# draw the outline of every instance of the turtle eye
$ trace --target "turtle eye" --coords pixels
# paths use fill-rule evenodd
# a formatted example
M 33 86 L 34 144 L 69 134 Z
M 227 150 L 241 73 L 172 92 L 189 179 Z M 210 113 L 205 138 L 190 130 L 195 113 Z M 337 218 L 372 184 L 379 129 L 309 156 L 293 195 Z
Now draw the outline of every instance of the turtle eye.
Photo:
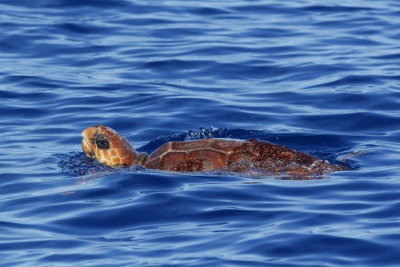
M 107 139 L 107 137 L 101 134 L 99 134 L 96 138 L 96 144 L 98 148 L 102 150 L 106 150 L 110 148 L 110 145 Z

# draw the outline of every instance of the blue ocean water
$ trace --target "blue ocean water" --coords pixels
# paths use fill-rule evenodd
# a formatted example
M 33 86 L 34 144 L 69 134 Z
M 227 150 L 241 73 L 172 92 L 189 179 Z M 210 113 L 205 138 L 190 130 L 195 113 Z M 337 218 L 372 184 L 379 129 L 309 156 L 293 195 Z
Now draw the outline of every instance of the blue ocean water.
M 0 253 L 2 266 L 400 266 L 400 3 L 395 0 L 372 1 L 364 0 L 340 1 L 291 0 L 287 1 L 227 1 L 41 0 L 2 0 L 0 6 Z M 349 154 L 362 154 L 345 161 L 350 171 L 338 172 L 311 180 L 294 180 L 271 177 L 260 178 L 208 173 L 180 174 L 132 168 L 114 169 L 104 167 L 85 157 L 81 150 L 81 130 L 96 124 L 104 124 L 120 132 L 140 151 L 150 152 L 167 141 L 216 137 L 267 140 L 315 155 L 333 162 L 341 160 Z

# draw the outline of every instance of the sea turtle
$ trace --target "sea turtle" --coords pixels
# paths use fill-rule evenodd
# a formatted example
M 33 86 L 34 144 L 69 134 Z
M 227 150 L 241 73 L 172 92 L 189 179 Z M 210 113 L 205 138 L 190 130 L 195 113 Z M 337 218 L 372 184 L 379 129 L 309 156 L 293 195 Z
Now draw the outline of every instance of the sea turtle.
M 303 152 L 298 152 L 283 146 L 259 140 L 211 139 L 205 139 L 192 141 L 172 142 L 167 142 L 150 154 L 137 152 L 126 139 L 111 128 L 97 125 L 86 129 L 82 133 L 82 144 L 83 150 L 86 155 L 112 167 L 138 165 L 142 165 L 149 169 L 156 169 L 183 172 L 194 172 L 220 170 L 231 172 L 246 172 L 255 168 L 271 174 L 312 175 L 318 175 L 345 170 L 344 166 L 333 164 Z

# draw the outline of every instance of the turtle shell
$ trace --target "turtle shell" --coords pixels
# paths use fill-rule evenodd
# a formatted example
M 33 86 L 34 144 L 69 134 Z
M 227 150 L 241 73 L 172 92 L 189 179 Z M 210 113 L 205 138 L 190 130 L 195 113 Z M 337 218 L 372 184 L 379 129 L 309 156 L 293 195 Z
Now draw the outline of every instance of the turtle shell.
M 225 171 L 246 172 L 249 166 L 253 166 L 275 174 L 280 173 L 290 173 L 303 175 L 308 173 L 315 174 L 321 174 L 339 170 L 344 170 L 342 166 L 326 163 L 320 159 L 305 153 L 295 151 L 291 149 L 264 141 L 256 140 L 209 139 L 201 139 L 203 140 L 176 142 L 169 142 L 163 145 L 149 155 L 145 164 L 146 168 L 185 172 L 190 172 L 209 171 L 221 169 Z M 238 166 L 247 166 L 242 171 L 238 170 Z
M 152 153 L 149 156 L 145 165 L 148 168 L 175 171 L 192 172 L 217 170 L 228 164 L 229 160 L 229 155 L 237 148 L 243 145 L 247 141 L 215 139 L 201 139 L 203 140 L 176 142 L 169 142 L 163 145 Z

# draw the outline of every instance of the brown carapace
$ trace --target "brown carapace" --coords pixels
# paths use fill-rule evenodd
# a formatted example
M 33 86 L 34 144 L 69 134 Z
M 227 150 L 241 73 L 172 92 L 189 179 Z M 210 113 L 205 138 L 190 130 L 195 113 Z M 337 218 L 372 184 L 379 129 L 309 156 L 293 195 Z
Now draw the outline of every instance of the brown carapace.
M 338 171 L 347 170 L 344 166 L 333 164 L 308 154 L 296 151 L 280 145 L 270 143 L 265 141 L 255 140 L 213 139 L 205 139 L 193 141 L 171 142 L 166 143 L 150 154 L 136 152 L 126 139 L 111 128 L 97 125 L 83 130 L 82 148 L 86 155 L 112 167 L 138 165 L 142 165 L 149 169 L 156 169 L 183 172 L 196 172 L 217 170 L 250 174 L 255 174 L 254 169 L 273 175 L 320 175 Z

